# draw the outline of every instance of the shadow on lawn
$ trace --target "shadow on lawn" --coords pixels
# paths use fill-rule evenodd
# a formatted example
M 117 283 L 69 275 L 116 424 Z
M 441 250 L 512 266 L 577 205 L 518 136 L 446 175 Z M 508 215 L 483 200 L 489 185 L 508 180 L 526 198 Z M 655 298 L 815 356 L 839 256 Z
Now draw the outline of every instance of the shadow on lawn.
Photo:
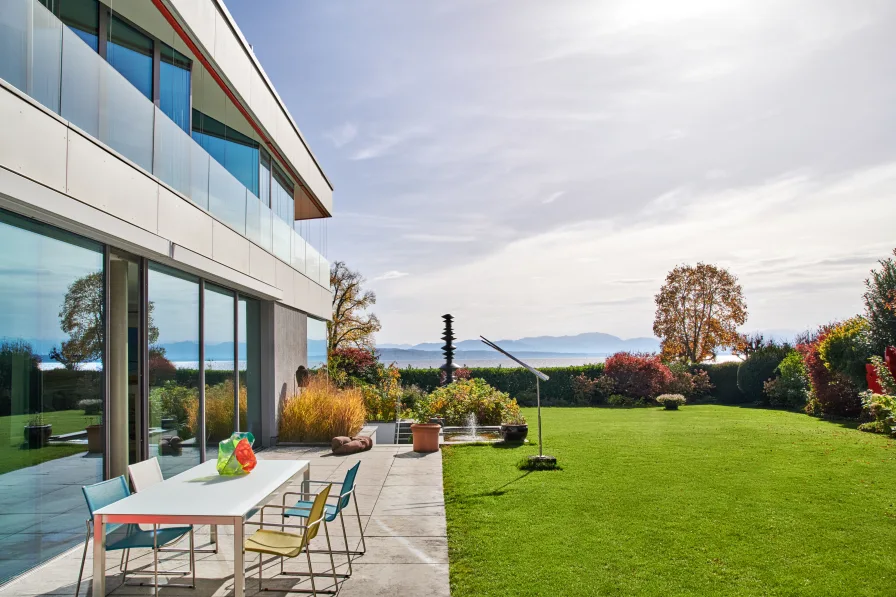
M 474 499 L 492 497 L 499 497 L 505 495 L 509 486 L 523 479 L 533 472 L 532 471 L 528 471 L 493 490 L 464 495 L 446 499 L 446 503 L 451 503 L 462 502 L 470 499 Z

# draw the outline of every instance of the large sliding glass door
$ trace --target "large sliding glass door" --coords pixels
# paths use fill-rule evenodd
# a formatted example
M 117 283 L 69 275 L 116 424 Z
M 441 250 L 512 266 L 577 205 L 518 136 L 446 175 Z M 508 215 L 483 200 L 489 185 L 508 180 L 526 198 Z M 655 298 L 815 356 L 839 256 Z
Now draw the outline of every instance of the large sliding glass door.
M 234 381 L 236 370 L 234 347 L 235 325 L 235 292 L 205 283 L 204 296 L 205 400 L 206 434 L 208 454 L 215 454 L 218 442 L 230 436 L 235 428 L 235 404 Z M 245 401 L 241 400 L 240 408 L 245 409 Z
M 104 326 L 104 257 L 102 245 L 0 210 L 0 407 L 0 577 L 0 584 L 83 541 L 87 511 L 80 487 L 104 479 L 104 386 L 103 382 Z
M 149 457 L 158 456 L 163 473 L 166 478 L 201 463 L 200 399 L 199 384 L 200 302 L 200 285 L 198 279 L 161 265 L 150 264 L 148 276 L 149 334 L 149 364 L 148 431 Z
M 260 303 L 256 300 L 239 296 L 238 336 L 239 358 L 240 409 L 239 430 L 252 432 L 256 440 L 256 445 L 261 442 L 261 390 L 260 367 Z M 245 409 L 242 405 L 245 400 Z

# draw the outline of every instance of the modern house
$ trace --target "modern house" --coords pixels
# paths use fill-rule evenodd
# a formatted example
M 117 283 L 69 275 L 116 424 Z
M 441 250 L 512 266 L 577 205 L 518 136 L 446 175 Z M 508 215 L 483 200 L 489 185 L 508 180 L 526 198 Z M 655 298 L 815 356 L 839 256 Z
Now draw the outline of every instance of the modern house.
M 0 516 L 0 584 L 84 541 L 86 511 L 79 487 L 125 473 L 127 464 L 158 456 L 166 476 L 216 456 L 217 442 L 236 430 L 250 430 L 261 448 L 276 443 L 279 402 L 295 391 L 297 367 L 308 365 L 308 347 L 321 345 L 331 304 L 325 223 L 332 213 L 332 187 L 222 0 L 3 0 L 0 4 Z

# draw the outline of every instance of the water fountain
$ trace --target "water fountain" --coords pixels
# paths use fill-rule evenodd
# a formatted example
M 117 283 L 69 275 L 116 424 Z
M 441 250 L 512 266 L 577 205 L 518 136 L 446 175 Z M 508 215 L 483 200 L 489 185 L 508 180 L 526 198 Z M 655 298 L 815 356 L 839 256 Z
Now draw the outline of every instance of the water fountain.
M 480 426 L 475 413 L 471 412 L 465 418 L 465 424 L 462 426 L 444 427 L 443 432 L 446 443 L 463 443 L 486 442 L 494 442 L 500 439 L 500 426 Z

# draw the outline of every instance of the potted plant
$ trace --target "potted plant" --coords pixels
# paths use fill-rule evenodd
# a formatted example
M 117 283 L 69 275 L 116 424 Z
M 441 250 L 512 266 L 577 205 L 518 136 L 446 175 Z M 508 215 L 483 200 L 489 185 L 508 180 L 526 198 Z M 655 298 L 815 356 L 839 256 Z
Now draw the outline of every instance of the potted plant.
M 664 394 L 656 397 L 656 402 L 663 406 L 665 410 L 678 410 L 680 406 L 686 404 L 686 398 L 680 394 Z
M 52 428 L 52 424 L 45 423 L 42 413 L 35 413 L 30 416 L 24 430 L 24 437 L 29 449 L 36 449 L 46 446 L 51 435 Z
M 437 452 L 439 449 L 439 437 L 442 426 L 438 423 L 424 422 L 418 422 L 411 425 L 413 441 L 413 451 L 422 453 Z
M 528 426 L 524 417 L 519 411 L 505 415 L 504 420 L 501 425 L 501 431 L 502 437 L 505 442 L 522 442 L 526 439 L 528 432 Z
M 78 408 L 84 411 L 85 419 L 87 423 L 85 430 L 87 437 L 88 453 L 102 453 L 103 449 L 103 438 L 102 407 L 103 403 L 101 399 L 85 399 L 78 402 Z

